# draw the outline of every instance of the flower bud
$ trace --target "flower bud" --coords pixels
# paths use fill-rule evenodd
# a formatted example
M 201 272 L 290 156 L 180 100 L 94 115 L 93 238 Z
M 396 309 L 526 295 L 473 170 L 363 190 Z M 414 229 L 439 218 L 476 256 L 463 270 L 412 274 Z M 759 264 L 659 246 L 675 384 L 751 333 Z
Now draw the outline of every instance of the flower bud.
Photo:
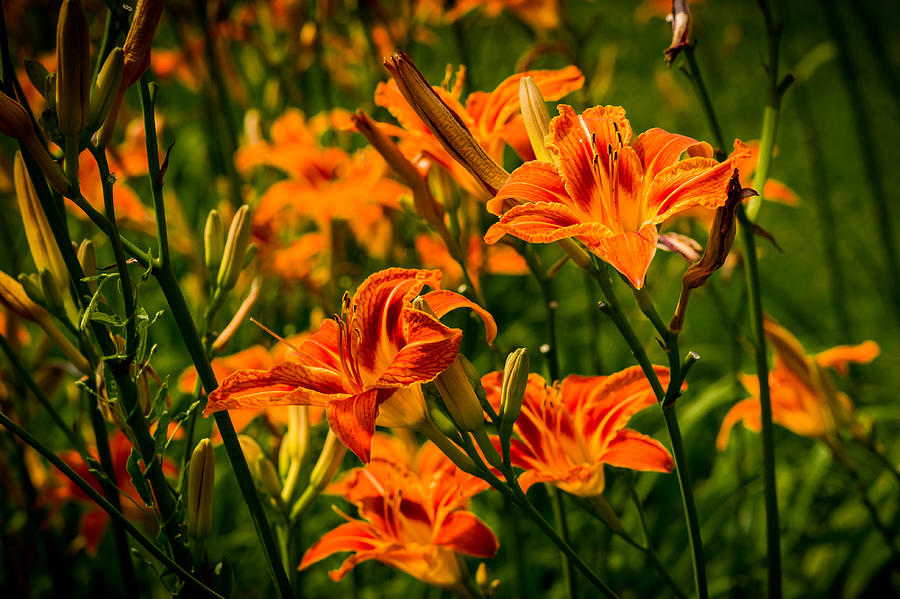
M 509 444 L 514 424 L 518 418 L 522 406 L 529 373 L 529 363 L 526 348 L 519 348 L 508 355 L 504 369 L 501 390 L 500 409 L 499 413 L 500 423 L 499 434 L 502 446 L 506 449 Z
M 4 272 L 0 271 L 0 304 L 4 305 L 13 313 L 21 318 L 37 323 L 54 342 L 79 371 L 86 373 L 91 371 L 90 364 L 53 322 L 46 310 L 31 300 L 22 285 Z
M 468 378 L 458 356 L 457 356 L 448 368 L 435 379 L 434 383 L 444 402 L 446 408 L 451 417 L 461 430 L 471 432 L 484 427 L 484 412 Z
M 544 100 L 539 89 L 530 76 L 520 78 L 519 97 L 523 119 L 529 139 L 537 160 L 553 163 L 554 159 L 546 147 L 545 138 L 549 131 L 550 116 Z
M 238 439 L 240 444 L 252 476 L 263 491 L 272 497 L 280 497 L 281 489 L 281 484 L 274 466 L 271 461 L 267 458 L 258 443 L 253 439 L 246 435 L 238 435 Z
M 396 52 L 390 59 L 386 59 L 384 64 L 396 82 L 401 93 L 409 105 L 424 122 L 442 145 L 491 195 L 495 195 L 509 177 L 508 173 L 489 156 L 474 138 L 460 117 L 444 103 L 431 86 L 404 52 Z
M 94 245 L 90 239 L 84 239 L 79 246 L 77 252 L 77 257 L 79 262 L 86 277 L 92 277 L 96 276 L 98 272 L 97 265 L 97 258 Z M 96 279 L 91 279 L 86 282 L 92 292 L 96 292 L 98 285 Z
M 229 232 L 223 253 L 217 281 L 217 287 L 223 290 L 230 290 L 235 285 L 243 267 L 243 261 L 250 237 L 251 224 L 250 207 L 243 204 L 232 219 Z
M 282 440 L 279 456 L 279 472 L 282 477 L 286 477 L 292 464 L 302 464 L 307 452 L 309 443 L 308 406 L 287 406 L 289 420 L 288 429 Z
M 59 167 L 53 160 L 38 138 L 33 128 L 32 121 L 25 108 L 18 102 L 0 91 L 0 132 L 21 142 L 36 161 L 55 189 L 63 194 L 67 194 L 69 190 L 69 185 Z
M 688 5 L 688 0 L 673 0 L 672 5 L 673 12 L 667 16 L 667 20 L 672 24 L 673 35 L 671 45 L 664 51 L 666 64 L 671 65 L 681 50 L 691 46 L 690 40 L 691 26 L 691 14 Z
M 20 273 L 17 278 L 27 297 L 40 306 L 47 304 L 47 300 L 44 294 L 41 283 L 41 277 L 37 274 L 32 274 Z
M 210 534 L 212 526 L 212 518 L 211 511 L 215 478 L 215 461 L 213 449 L 209 439 L 205 438 L 199 442 L 193 452 L 189 467 L 188 480 L 188 531 L 192 539 L 202 539 Z
M 124 69 L 124 54 L 121 48 L 115 47 L 109 54 L 99 74 L 91 92 L 90 109 L 87 127 L 90 132 L 96 131 L 103 123 L 109 113 L 119 89 L 122 80 Z
M 149 67 L 152 41 L 161 18 L 164 6 L 164 0 L 138 0 L 132 21 L 123 48 L 124 59 L 123 64 L 123 75 L 116 95 L 98 136 L 98 144 L 107 145 L 111 139 L 115 126 L 118 113 L 125 91 L 139 79 Z
M 28 245 L 33 259 L 38 271 L 48 270 L 54 279 L 58 297 L 65 307 L 64 312 L 73 318 L 77 315 L 77 309 L 69 289 L 69 275 L 61 253 L 57 245 L 48 221 L 26 168 L 22 154 L 17 152 L 14 161 L 14 182 L 18 207 L 22 218 Z
M 67 136 L 76 136 L 86 124 L 90 109 L 90 44 L 87 18 L 81 0 L 63 0 L 60 10 L 57 26 L 57 75 L 56 98 L 58 123 L 60 131 Z
M 222 220 L 218 211 L 214 209 L 209 212 L 204 229 L 204 257 L 206 268 L 213 272 L 218 269 L 221 263 L 224 246 L 224 233 Z
M 40 270 L 39 277 L 41 290 L 45 301 L 45 305 L 54 313 L 60 315 L 65 313 L 65 308 L 62 294 L 51 273 L 48 269 L 45 268 Z
M 308 485 L 292 508 L 290 514 L 290 518 L 293 522 L 300 517 L 331 481 L 339 468 L 348 449 L 337 438 L 331 430 L 329 430 L 320 454 L 311 472 Z

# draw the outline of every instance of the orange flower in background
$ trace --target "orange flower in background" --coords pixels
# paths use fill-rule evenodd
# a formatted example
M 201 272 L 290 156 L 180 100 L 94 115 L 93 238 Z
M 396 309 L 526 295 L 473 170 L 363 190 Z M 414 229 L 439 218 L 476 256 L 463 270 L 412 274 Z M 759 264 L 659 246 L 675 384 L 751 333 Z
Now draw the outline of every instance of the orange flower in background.
M 544 98 L 554 101 L 583 86 L 584 77 L 576 67 L 570 66 L 559 70 L 542 70 L 519 73 L 506 78 L 493 92 L 475 92 L 469 95 L 463 107 L 460 98 L 465 70 L 461 67 L 452 88 L 432 87 L 441 99 L 469 129 L 476 140 L 498 164 L 502 164 L 504 146 L 509 143 L 524 159 L 533 159 L 534 156 L 521 115 L 518 90 L 520 78 L 531 76 Z M 472 193 L 481 196 L 484 192 L 467 171 L 453 159 L 405 100 L 394 80 L 378 84 L 375 95 L 376 104 L 387 108 L 400 124 L 400 127 L 383 123 L 379 124 L 384 133 L 398 138 L 400 147 L 406 157 L 416 164 L 420 156 L 424 155 L 447 169 L 460 184 Z
M 507 233 L 532 243 L 547 243 L 573 237 L 584 243 L 589 250 L 625 275 L 636 289 L 643 286 L 646 272 L 657 248 L 658 225 L 671 216 L 694 206 L 719 207 L 727 200 L 726 187 L 736 160 L 747 156 L 746 146 L 737 139 L 732 157 L 719 164 L 712 158 L 709 144 L 656 128 L 644 132 L 632 142 L 632 130 L 623 108 L 612 106 L 590 108 L 579 115 L 568 105 L 559 105 L 559 115 L 551 121 L 546 147 L 558 158 L 558 166 L 540 161 L 531 161 L 516 169 L 495 197 L 488 202 L 488 210 L 502 218 L 486 233 L 485 240 L 490 245 Z M 679 160 L 685 152 L 691 157 Z
M 54 469 L 55 475 L 61 484 L 49 492 L 49 500 L 54 503 L 64 503 L 76 500 L 85 506 L 85 512 L 82 518 L 80 534 L 89 553 L 94 555 L 109 521 L 109 515 L 75 484 L 59 471 Z M 140 506 L 144 505 L 127 470 L 127 462 L 133 446 L 124 433 L 117 431 L 110 436 L 109 443 L 115 478 L 114 483 L 123 495 L 121 502 L 123 513 L 132 521 L 147 518 L 147 513 Z M 87 481 L 100 493 L 104 492 L 98 481 L 76 451 L 63 452 L 60 456 L 77 474 Z M 163 471 L 168 475 L 173 476 L 177 470 L 171 460 L 165 459 L 163 463 Z M 97 459 L 95 450 L 91 455 Z
M 226 378 L 210 396 L 204 415 L 225 409 L 270 407 L 299 404 L 323 406 L 330 427 L 337 437 L 364 462 L 368 462 L 375 425 L 414 428 L 421 425 L 426 417 L 424 403 L 419 384 L 430 381 L 447 368 L 457 355 L 463 332 L 445 326 L 437 319 L 454 309 L 464 306 L 473 309 L 485 322 L 488 343 L 496 336 L 496 326 L 491 316 L 480 307 L 454 292 L 440 290 L 441 272 L 392 268 L 371 275 L 358 288 L 352 299 L 345 295 L 341 318 L 327 319 L 317 332 L 297 348 L 296 355 L 268 370 L 242 370 Z M 435 290 L 423 296 L 437 317 L 412 309 L 411 302 L 426 285 Z
M 559 26 L 559 16 L 560 12 L 558 0 L 459 0 L 450 14 L 455 19 L 472 10 L 481 9 L 486 16 L 493 18 L 497 17 L 502 11 L 506 10 L 512 13 L 536 30 L 553 30 Z
M 471 235 L 469 239 L 466 256 L 466 267 L 475 285 L 479 286 L 481 276 L 486 273 L 504 275 L 526 275 L 530 272 L 524 258 L 508 245 L 498 245 L 485 247 L 479 235 Z M 464 282 L 464 276 L 461 268 L 438 235 L 426 233 L 422 233 L 415 236 L 414 245 L 422 265 L 427 268 L 439 268 L 444 274 L 444 280 L 448 287 L 455 288 Z
M 524 490 L 538 482 L 550 482 L 566 492 L 584 497 L 602 494 L 605 486 L 604 464 L 643 471 L 670 472 L 674 464 L 672 457 L 661 443 L 625 426 L 634 414 L 657 403 L 655 395 L 640 367 L 634 366 L 609 376 L 588 377 L 573 375 L 551 386 L 538 374 L 529 375 L 521 412 L 513 430 L 519 435 L 510 443 L 512 464 L 524 470 L 518 479 Z M 481 379 L 492 406 L 499 408 L 502 379 L 502 372 L 492 372 Z M 668 385 L 669 373 L 667 368 L 654 366 L 663 386 Z
M 814 355 L 807 355 L 799 341 L 788 331 L 767 316 L 764 321 L 765 337 L 775 350 L 774 364 L 769 376 L 770 395 L 773 421 L 799 435 L 815 438 L 826 438 L 835 433 L 838 428 L 852 423 L 854 409 L 850 398 L 836 389 L 828 368 L 840 374 L 846 374 L 848 363 L 868 363 L 880 353 L 880 347 L 872 340 L 853 346 L 838 346 Z M 719 450 L 724 450 L 727 446 L 731 430 L 737 422 L 743 422 L 744 426 L 755 432 L 761 431 L 761 413 L 758 378 L 754 375 L 741 375 L 741 382 L 750 392 L 752 397 L 740 401 L 731 408 L 724 418 L 716 443 Z
M 347 521 L 325 535 L 304 554 L 300 566 L 301 570 L 337 552 L 353 552 L 338 569 L 328 573 L 337 582 L 359 563 L 374 559 L 395 567 L 429 584 L 448 589 L 460 586 L 464 578 L 456 554 L 487 558 L 492 557 L 498 549 L 498 541 L 491 529 L 473 513 L 466 510 L 468 498 L 486 488 L 486 483 L 461 471 L 429 442 L 414 454 L 411 447 L 398 439 L 379 434 L 374 437 L 372 461 L 363 468 L 356 468 L 331 486 L 327 492 L 341 495 L 358 508 L 360 519 L 351 518 L 339 512 Z

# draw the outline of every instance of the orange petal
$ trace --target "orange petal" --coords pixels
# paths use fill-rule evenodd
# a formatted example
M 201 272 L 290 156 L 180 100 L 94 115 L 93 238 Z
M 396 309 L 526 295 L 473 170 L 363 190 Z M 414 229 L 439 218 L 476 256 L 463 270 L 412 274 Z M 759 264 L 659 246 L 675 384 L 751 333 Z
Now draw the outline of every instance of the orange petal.
M 351 520 L 328 532 L 317 542 L 306 551 L 299 566 L 300 571 L 311 565 L 338 552 L 347 551 L 357 552 L 370 550 L 379 545 L 376 536 L 369 525 L 359 520 Z
M 435 545 L 445 546 L 456 552 L 481 558 L 487 558 L 492 557 L 496 554 L 499 544 L 496 536 L 490 528 L 473 513 L 466 511 L 456 511 L 450 513 L 444 521 L 432 542 Z
M 512 172 L 509 178 L 493 199 L 489 200 L 487 204 L 487 210 L 493 214 L 499 216 L 514 206 L 522 202 L 571 204 L 571 200 L 555 166 L 544 162 L 533 161 L 526 163 Z
M 658 441 L 648 436 L 626 428 L 616 436 L 602 456 L 602 461 L 613 466 L 645 471 L 670 472 L 674 466 L 673 458 L 666 448 Z
M 487 343 L 492 343 L 497 334 L 497 326 L 491 314 L 479 305 L 469 300 L 460 294 L 447 290 L 437 290 L 425 294 L 423 298 L 434 312 L 437 318 L 441 318 L 449 312 L 458 308 L 469 308 L 478 314 L 484 323 Z
M 513 207 L 504 214 L 499 222 L 491 226 L 483 238 L 487 244 L 497 243 L 506 233 L 532 243 L 548 243 L 570 237 L 586 237 L 597 244 L 603 239 L 610 236 L 609 228 L 599 222 L 582 222 L 570 207 L 564 205 L 543 202 L 523 204 Z
M 848 345 L 838 346 L 824 351 L 818 354 L 815 359 L 820 367 L 830 367 L 834 369 L 839 373 L 843 375 L 847 373 L 847 366 L 849 362 L 860 363 L 868 363 L 880 354 L 880 348 L 876 342 L 870 340 L 858 345 Z
M 431 316 L 423 312 L 412 310 L 408 311 L 405 322 L 410 330 L 403 344 L 386 369 L 382 371 L 374 386 L 381 388 L 391 388 L 411 385 L 415 383 L 431 381 L 450 366 L 457 354 L 462 337 L 462 331 L 447 327 Z
M 582 238 L 589 249 L 599 257 L 625 275 L 636 289 L 640 289 L 643 285 L 647 269 L 656 251 L 658 232 L 654 224 L 646 224 L 638 231 L 630 231 L 614 236 Z
M 737 422 L 743 421 L 745 427 L 755 432 L 761 431 L 761 411 L 759 400 L 755 398 L 749 398 L 739 402 L 732 407 L 726 415 L 724 419 L 716 440 L 717 450 L 723 451 L 727 446 L 731 430 Z
M 696 146 L 700 146 L 704 143 L 689 137 L 668 132 L 659 128 L 652 128 L 639 135 L 632 146 L 640 157 L 643 168 L 645 181 L 652 181 L 660 171 L 675 163 L 683 153 L 689 151 Z
M 375 420 L 379 403 L 385 399 L 387 395 L 383 390 L 371 389 L 359 394 L 340 399 L 333 399 L 327 403 L 325 407 L 327 420 L 330 428 L 337 438 L 364 463 L 369 463 L 371 444 L 375 429 Z

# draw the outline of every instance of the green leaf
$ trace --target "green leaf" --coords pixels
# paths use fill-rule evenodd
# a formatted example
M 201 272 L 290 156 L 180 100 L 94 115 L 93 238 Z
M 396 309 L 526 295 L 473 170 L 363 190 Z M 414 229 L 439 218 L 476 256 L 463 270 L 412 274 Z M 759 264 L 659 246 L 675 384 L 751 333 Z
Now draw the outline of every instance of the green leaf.
M 132 448 L 131 452 L 127 461 L 126 468 L 131 480 L 144 503 L 147 508 L 154 508 L 154 499 L 145 476 L 139 462 L 140 458 L 136 449 Z

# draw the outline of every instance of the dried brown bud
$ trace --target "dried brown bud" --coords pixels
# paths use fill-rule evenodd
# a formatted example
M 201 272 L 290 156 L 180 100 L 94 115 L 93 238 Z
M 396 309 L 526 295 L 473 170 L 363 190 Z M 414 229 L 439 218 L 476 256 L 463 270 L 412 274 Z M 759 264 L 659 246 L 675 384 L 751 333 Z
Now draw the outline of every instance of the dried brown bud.
M 665 51 L 665 59 L 667 64 L 671 65 L 681 50 L 691 46 L 690 38 L 691 28 L 691 14 L 688 5 L 688 0 L 673 0 L 672 5 L 672 13 L 667 16 L 667 21 L 671 22 L 673 31 L 673 36 L 671 44 Z

